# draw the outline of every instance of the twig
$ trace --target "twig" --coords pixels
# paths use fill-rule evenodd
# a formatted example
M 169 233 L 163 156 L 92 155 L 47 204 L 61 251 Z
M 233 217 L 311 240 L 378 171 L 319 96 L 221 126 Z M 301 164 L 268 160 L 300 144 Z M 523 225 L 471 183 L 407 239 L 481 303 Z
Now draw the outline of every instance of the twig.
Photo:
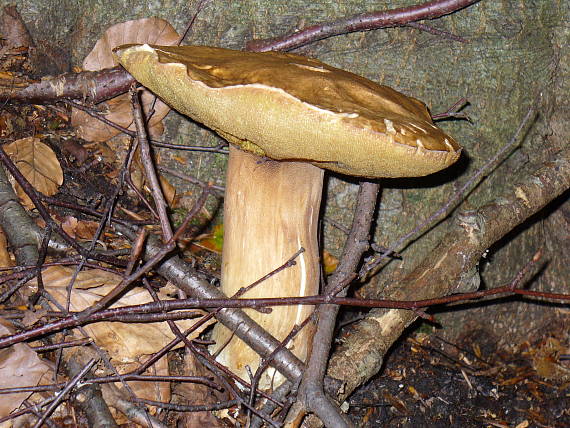
M 287 344 L 291 342 L 298 333 L 310 323 L 314 322 L 313 316 L 309 316 L 299 325 L 295 325 L 288 334 L 281 342 L 280 346 L 273 351 L 267 358 L 262 358 L 258 367 L 255 374 L 251 380 L 250 395 L 249 400 L 249 404 L 253 406 L 254 402 L 255 393 L 261 377 L 263 373 L 269 366 L 271 362 L 275 356 L 279 351 L 287 346 Z
M 268 279 L 283 270 L 296 265 L 295 259 L 300 255 L 306 251 L 302 246 L 298 251 L 293 254 L 287 261 L 280 266 L 270 272 L 247 286 L 239 289 L 232 298 L 237 298 L 241 296 Z
M 126 158 L 126 167 L 121 171 L 124 172 L 124 180 L 125 182 L 137 196 L 146 207 L 154 218 L 158 220 L 159 216 L 155 209 L 152 205 L 143 194 L 141 190 L 137 187 L 133 181 L 130 173 L 135 154 L 138 147 L 138 139 L 134 138 L 130 140 L 129 149 Z
M 69 393 L 89 371 L 92 368 L 96 361 L 94 358 L 87 363 L 81 371 L 68 382 L 66 386 L 58 395 L 54 401 L 50 403 L 50 404 L 43 413 L 41 418 L 35 423 L 33 428 L 40 428 L 45 421 L 53 412 L 66 397 Z
M 445 112 L 436 114 L 432 114 L 432 121 L 444 120 L 449 118 L 464 119 L 470 121 L 470 118 L 465 114 L 458 112 L 470 103 L 466 98 L 462 97 L 451 106 Z
M 195 8 L 195 9 L 194 13 L 192 17 L 189 21 L 185 29 L 181 34 L 179 37 L 178 42 L 177 40 L 176 45 L 180 45 L 180 44 L 184 39 L 192 28 L 198 16 L 202 11 L 205 6 L 208 2 L 210 0 L 200 0 L 198 4 Z
M 339 307 L 335 305 L 320 305 L 317 310 L 318 325 L 313 341 L 311 355 L 301 383 L 298 395 L 308 410 L 315 413 L 326 426 L 345 427 L 351 426 L 349 422 L 343 418 L 338 407 L 327 398 L 324 392 L 324 378 L 338 311 Z M 353 278 L 364 253 L 369 247 L 369 234 L 375 210 L 380 184 L 371 182 L 361 182 L 359 190 L 356 208 L 350 233 L 347 239 L 339 265 L 329 281 L 325 290 L 326 297 L 330 299 L 335 295 L 345 296 L 348 282 Z M 297 410 L 295 404 L 293 409 Z
M 174 176 L 182 180 L 187 181 L 191 183 L 199 186 L 203 188 L 208 187 L 216 191 L 221 193 L 225 192 L 225 187 L 212 184 L 213 183 L 206 183 L 196 178 L 167 167 L 159 166 L 158 169 L 160 172 L 164 172 Z
M 106 214 L 100 212 L 94 209 L 84 206 L 76 204 L 63 201 L 53 197 L 49 197 L 42 194 L 43 195 L 39 195 L 42 200 L 48 204 L 63 207 L 72 210 L 76 211 L 96 217 L 104 217 Z M 144 221 L 128 220 L 120 219 L 115 217 L 111 217 L 110 220 L 111 223 L 116 223 L 128 226 L 137 225 L 145 225 L 152 223 L 149 221 Z
M 131 322 L 152 322 L 193 318 L 197 315 L 192 312 L 177 312 L 169 314 L 163 312 L 174 311 L 186 311 L 190 309 L 241 308 L 253 308 L 290 305 L 338 305 L 367 308 L 381 308 L 413 311 L 431 306 L 476 299 L 491 296 L 501 296 L 516 295 L 534 297 L 549 300 L 570 301 L 570 294 L 545 292 L 520 289 L 514 289 L 511 284 L 486 290 L 443 297 L 423 299 L 366 299 L 342 297 L 316 296 L 275 298 L 239 299 L 218 298 L 204 299 L 194 298 L 164 301 L 102 310 L 89 315 L 83 315 L 83 312 L 74 313 L 59 320 L 12 335 L 0 337 L 0 349 L 18 343 L 69 328 L 100 321 Z M 276 349 L 272 348 L 265 358 L 269 356 Z M 279 341 L 275 347 L 279 347 Z
M 37 278 L 37 282 L 38 292 L 41 292 L 45 288 L 44 286 L 41 269 L 47 255 L 48 246 L 52 232 L 51 228 L 49 226 L 45 229 L 43 238 L 38 253 L 38 259 L 36 265 Z M 35 304 L 36 302 L 31 303 Z
M 141 157 L 141 161 L 144 167 L 147 179 L 152 192 L 153 197 L 159 217 L 164 241 L 169 241 L 172 237 L 173 233 L 167 211 L 167 206 L 157 174 L 154 165 L 150 151 L 150 147 L 148 142 L 146 128 L 143 117 L 144 116 L 139 98 L 138 92 L 133 85 L 131 89 L 131 100 L 133 108 L 133 112 L 134 122 L 136 126 L 137 133 L 137 137 L 139 144 Z
M 208 152 L 222 154 L 226 155 L 230 152 L 226 149 L 227 145 L 223 143 L 218 144 L 212 147 L 204 146 L 194 146 L 186 145 L 172 144 L 161 142 L 154 140 L 150 140 L 150 143 L 154 146 L 167 148 L 177 150 L 183 150 L 201 152 Z
M 54 344 L 50 345 L 32 346 L 31 348 L 36 352 L 40 353 L 45 352 L 49 352 L 57 349 L 71 347 L 88 345 L 92 343 L 92 339 L 80 339 L 61 342 Z
M 480 0 L 435 0 L 417 5 L 385 11 L 361 14 L 331 22 L 323 23 L 306 27 L 288 35 L 271 39 L 250 41 L 246 45 L 247 50 L 256 51 L 267 51 L 271 50 L 288 51 L 313 42 L 334 36 L 360 31 L 364 31 L 395 26 L 403 26 L 416 21 L 427 19 L 435 19 L 467 7 Z
M 126 92 L 134 82 L 134 78 L 121 67 L 117 66 L 113 68 L 99 71 L 86 71 L 79 73 L 67 73 L 54 77 L 47 77 L 39 82 L 31 84 L 24 88 L 11 88 L 7 90 L 0 90 L 0 101 L 6 101 L 32 104 L 51 103 L 67 99 L 78 99 L 96 104 Z
M 225 409 L 233 407 L 239 404 L 239 400 L 231 400 L 208 405 L 187 405 L 167 403 L 151 400 L 143 399 L 139 399 L 133 400 L 138 403 L 147 405 L 154 406 L 168 410 L 179 412 L 191 412 L 212 411 Z

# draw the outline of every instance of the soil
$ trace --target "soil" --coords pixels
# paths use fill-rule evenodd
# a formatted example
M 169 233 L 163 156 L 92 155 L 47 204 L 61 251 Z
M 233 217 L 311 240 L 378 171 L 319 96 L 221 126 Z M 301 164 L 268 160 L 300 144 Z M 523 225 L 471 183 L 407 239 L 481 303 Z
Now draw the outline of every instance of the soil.
M 399 342 L 392 351 L 380 375 L 358 390 L 350 399 L 350 417 L 357 426 L 364 427 L 543 427 L 570 427 L 570 369 L 568 363 L 568 336 L 562 325 L 556 330 L 545 331 L 544 336 L 508 349 L 497 349 L 498 340 L 490 332 L 483 330 L 473 330 L 464 335 L 460 343 L 450 343 L 436 335 L 417 334 Z

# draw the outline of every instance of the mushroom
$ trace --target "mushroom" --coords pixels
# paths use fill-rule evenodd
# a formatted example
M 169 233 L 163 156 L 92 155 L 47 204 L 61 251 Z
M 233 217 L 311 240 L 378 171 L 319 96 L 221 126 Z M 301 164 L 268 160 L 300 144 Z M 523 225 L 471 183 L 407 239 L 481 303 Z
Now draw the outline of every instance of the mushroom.
M 222 291 L 230 296 L 281 265 L 302 247 L 306 250 L 297 257 L 295 266 L 282 270 L 247 292 L 243 297 L 277 297 L 316 295 L 319 288 L 319 259 L 317 231 L 324 168 L 343 174 L 370 178 L 393 177 L 419 177 L 438 171 L 454 163 L 460 157 L 460 145 L 434 125 L 425 105 L 392 89 L 351 73 L 302 56 L 273 52 L 256 53 L 201 46 L 172 46 L 126 45 L 115 50 L 121 64 L 141 83 L 178 111 L 211 128 L 231 143 L 230 148 L 224 209 L 224 240 L 222 260 Z M 213 332 L 218 360 L 247 380 L 246 365 L 254 372 L 260 363 L 257 354 L 225 327 L 217 324 Z M 279 340 L 283 340 L 293 327 L 306 319 L 313 310 L 311 306 L 280 306 L 267 315 L 248 309 L 249 315 Z M 303 361 L 308 356 L 313 328 L 304 328 L 287 347 Z M 278 385 L 282 376 L 269 368 L 259 381 L 262 388 Z

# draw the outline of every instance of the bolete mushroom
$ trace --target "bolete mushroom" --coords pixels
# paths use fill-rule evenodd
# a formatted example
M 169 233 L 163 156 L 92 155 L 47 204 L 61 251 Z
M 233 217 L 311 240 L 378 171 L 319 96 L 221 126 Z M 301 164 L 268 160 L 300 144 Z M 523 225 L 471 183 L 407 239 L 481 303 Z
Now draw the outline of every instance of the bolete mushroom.
M 224 241 L 222 261 L 222 290 L 230 296 L 282 264 L 302 247 L 306 250 L 298 258 L 295 266 L 279 272 L 246 293 L 244 297 L 304 296 L 317 294 L 319 287 L 319 255 L 317 241 L 317 226 L 324 168 L 344 174 L 370 178 L 423 176 L 440 170 L 454 163 L 460 156 L 460 145 L 433 124 L 427 108 L 420 101 L 351 73 L 302 56 L 274 52 L 256 53 L 201 46 L 181 47 L 138 45 L 120 47 L 116 52 L 121 64 L 141 83 L 178 111 L 211 128 L 231 143 L 224 210 Z M 259 363 L 258 355 L 223 326 L 217 325 L 213 334 L 219 348 L 218 360 L 247 380 L 246 365 L 255 371 Z M 281 306 L 266 315 L 251 310 L 248 314 L 280 340 L 311 313 L 312 307 Z M 301 359 L 306 359 L 313 330 L 309 328 L 302 331 L 288 347 Z M 259 383 L 262 388 L 280 383 L 279 375 L 267 370 Z

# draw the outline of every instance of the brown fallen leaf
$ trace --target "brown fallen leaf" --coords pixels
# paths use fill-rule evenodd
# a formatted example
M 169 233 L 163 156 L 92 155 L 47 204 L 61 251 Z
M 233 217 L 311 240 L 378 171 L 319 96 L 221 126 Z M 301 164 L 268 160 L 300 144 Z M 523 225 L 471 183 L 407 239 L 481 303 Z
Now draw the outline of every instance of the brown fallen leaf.
M 223 224 L 219 224 L 214 226 L 211 232 L 206 234 L 201 235 L 195 238 L 195 245 L 200 248 L 203 248 L 218 254 L 221 254 L 223 246 Z
M 143 323 L 100 322 L 84 326 L 84 328 L 99 346 L 107 351 L 119 373 L 126 373 L 145 360 L 147 356 L 158 351 L 175 338 L 166 322 Z M 92 306 L 121 282 L 122 277 L 111 272 L 95 269 L 86 269 L 79 273 L 72 289 L 70 311 L 80 311 Z M 67 296 L 66 290 L 74 271 L 73 267 L 51 266 L 41 272 L 46 291 L 52 295 L 60 305 L 66 306 Z M 135 382 L 132 387 L 138 395 L 154 400 L 169 401 L 170 388 L 169 383 Z M 147 303 L 154 301 L 145 289 L 136 288 L 131 290 L 110 307 L 114 308 Z M 169 296 L 175 294 L 176 288 L 168 284 L 157 293 L 161 300 L 172 300 Z M 183 331 L 191 327 L 196 321 L 192 319 L 176 321 L 176 325 Z M 191 341 L 215 321 L 211 320 L 188 336 Z M 167 362 L 163 363 L 152 370 L 158 370 L 160 374 L 167 374 Z M 37 286 L 37 280 L 32 280 L 27 284 Z M 198 315 L 206 313 L 194 309 L 193 313 Z
M 179 37 L 174 28 L 165 20 L 153 17 L 116 24 L 108 28 L 102 37 L 98 40 L 93 49 L 83 61 L 83 70 L 95 71 L 116 66 L 118 64 L 111 49 L 124 44 L 133 43 L 144 43 L 164 45 L 173 45 L 177 43 Z M 86 140 L 100 142 L 108 140 L 121 132 L 77 109 L 73 109 L 71 123 L 76 128 L 78 136 Z M 132 118 L 130 99 L 127 93 L 97 105 L 104 112 L 105 118 L 125 128 L 134 129 Z M 144 111 L 147 115 L 152 110 L 153 114 L 149 121 L 148 128 L 150 135 L 155 136 L 161 135 L 163 131 L 162 120 L 171 109 L 146 89 L 141 96 Z
M 0 350 L 0 389 L 27 386 L 34 386 L 39 385 L 45 376 L 45 385 L 50 381 L 48 374 L 52 371 L 51 365 L 38 357 L 37 353 L 31 349 L 29 345 L 21 343 L 4 349 Z M 28 392 L 3 394 L 0 400 L 0 417 L 6 416 L 19 407 L 31 394 Z M 7 321 L 0 319 L 0 336 L 10 335 L 15 332 Z
M 324 268 L 325 274 L 328 275 L 332 274 L 336 269 L 338 265 L 339 262 L 340 261 L 329 252 L 325 250 L 323 250 L 322 257 Z
M 174 337 L 166 322 L 140 323 L 102 322 L 85 326 L 85 328 L 94 339 L 98 345 L 104 348 L 115 361 L 126 362 L 138 361 L 141 356 L 155 353 L 172 340 Z M 121 276 L 111 272 L 95 269 L 86 269 L 79 273 L 74 284 L 71 296 L 70 311 L 81 311 L 91 306 L 116 287 L 122 280 Z M 67 298 L 66 290 L 75 268 L 60 266 L 51 266 L 42 271 L 42 278 L 46 289 L 60 304 L 65 305 Z M 149 303 L 153 301 L 147 290 L 140 288 L 134 288 L 113 304 L 111 308 Z M 173 286 L 162 287 L 158 294 L 161 300 L 172 300 L 169 296 L 175 291 Z M 196 321 L 189 319 L 175 322 L 183 330 L 189 328 Z M 27 285 L 38 285 L 35 279 Z
M 28 48 L 33 46 L 33 42 L 22 18 L 14 5 L 3 7 L 0 17 L 0 26 L 2 33 L 2 43 L 0 49 L 0 65 L 3 71 L 8 69 L 18 70 L 25 61 Z
M 98 223 L 93 221 L 79 220 L 72 216 L 67 216 L 61 224 L 64 231 L 74 238 L 78 238 L 84 240 L 91 240 L 95 234 L 96 231 L 99 225 Z
M 6 236 L 3 230 L 0 227 L 0 267 L 3 268 L 14 266 L 14 262 L 11 257 L 8 251 L 8 244 Z
M 70 237 L 75 238 L 75 229 L 77 226 L 78 222 L 77 218 L 71 216 L 67 216 L 61 224 L 62 228 Z
M 127 384 L 135 391 L 138 398 L 165 402 L 169 402 L 171 398 L 171 386 L 169 382 L 128 381 Z M 148 369 L 143 373 L 147 375 L 166 376 L 170 375 L 167 356 L 165 355 L 157 361 Z M 140 358 L 140 362 L 120 364 L 118 368 L 119 373 L 126 373 L 137 369 L 140 364 L 145 362 L 149 357 L 144 356 Z M 117 382 L 116 385 L 119 389 L 125 389 L 121 382 Z
M 83 146 L 74 140 L 67 139 L 62 142 L 61 148 L 62 152 L 75 159 L 78 165 L 83 165 L 85 161 L 89 158 L 90 154 L 88 150 Z
M 56 194 L 63 181 L 63 172 L 56 156 L 52 149 L 37 138 L 33 137 L 28 137 L 11 142 L 3 147 L 22 174 L 32 185 L 37 190 L 45 195 L 50 196 Z M 34 205 L 19 185 L 15 182 L 14 187 L 24 206 L 32 209 Z
M 559 363 L 558 356 L 564 354 L 568 351 L 568 347 L 563 345 L 557 338 L 552 337 L 548 337 L 534 349 L 532 359 L 532 364 L 537 374 L 543 378 L 558 382 L 566 382 L 570 381 L 570 369 Z
M 175 393 L 185 399 L 184 404 L 194 405 L 199 404 L 212 404 L 229 399 L 229 394 L 226 392 L 216 391 L 203 385 L 196 383 L 179 383 L 175 389 Z M 179 426 L 183 426 L 186 428 L 199 428 L 207 426 L 214 428 L 221 428 L 226 426 L 209 411 L 202 412 L 188 412 L 180 416 Z M 187 375 L 198 376 L 211 376 L 211 372 L 203 366 L 191 352 L 186 352 L 184 360 L 184 371 Z
M 176 208 L 174 205 L 176 194 L 176 188 L 169 182 L 167 178 L 160 174 L 158 178 L 159 178 L 160 185 L 166 201 L 169 207 Z

